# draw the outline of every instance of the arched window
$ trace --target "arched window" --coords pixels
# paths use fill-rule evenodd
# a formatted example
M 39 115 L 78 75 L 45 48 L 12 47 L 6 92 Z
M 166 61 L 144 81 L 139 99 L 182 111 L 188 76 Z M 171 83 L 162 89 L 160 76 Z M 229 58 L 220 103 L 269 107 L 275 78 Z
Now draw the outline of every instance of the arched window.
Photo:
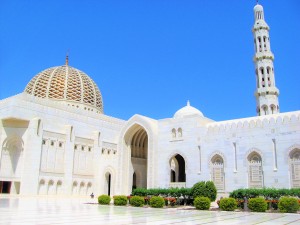
M 62 193 L 62 181 L 58 180 L 60 181 L 57 181 L 56 188 L 56 193 L 57 195 L 61 195 Z
M 39 183 L 39 189 L 38 193 L 41 195 L 47 194 L 46 185 L 46 183 L 44 179 L 41 179 Z
M 223 191 L 225 188 L 225 184 L 224 167 L 224 161 L 222 157 L 218 154 L 217 154 L 213 156 L 211 160 L 211 174 L 212 180 L 214 183 L 218 191 Z
M 264 46 L 264 50 L 267 51 L 267 39 L 265 35 L 263 38 Z
M 260 115 L 260 107 L 257 107 L 256 112 L 257 110 L 257 115 Z
M 271 86 L 271 82 L 270 78 L 271 74 L 271 68 L 269 67 L 267 67 L 267 78 L 268 86 L 270 87 Z
M 276 113 L 276 106 L 274 105 L 270 105 L 271 112 L 272 114 Z
M 182 128 L 178 128 L 178 136 L 179 138 L 182 137 Z
M 78 193 L 78 184 L 75 180 L 73 183 L 72 192 L 73 195 L 77 195 Z
M 262 106 L 262 110 L 264 113 L 264 115 L 267 115 L 268 113 L 268 106 L 264 105 Z
M 175 139 L 176 137 L 176 129 L 174 127 L 172 130 L 172 138 Z
M 299 148 L 295 148 L 289 155 L 290 172 L 291 176 L 291 184 L 292 188 L 300 188 L 300 150 Z
M 258 71 L 256 68 L 255 73 L 256 73 L 256 77 L 257 87 L 260 88 L 260 82 L 258 81 L 260 81 L 258 73 Z
M 48 195 L 52 195 L 55 194 L 54 183 L 53 179 L 52 181 L 51 179 L 48 183 L 48 187 L 47 192 Z
M 80 187 L 79 191 L 80 195 L 86 195 L 86 192 L 85 183 L 83 182 L 80 183 Z
M 262 87 L 265 87 L 265 79 L 264 68 L 262 67 L 261 66 L 260 71 L 262 82 Z
M 90 182 L 88 182 L 87 187 L 87 194 L 91 194 L 93 192 L 92 189 L 92 183 Z
M 249 184 L 249 188 L 262 188 L 263 186 L 263 178 L 262 161 L 261 157 L 257 152 L 253 151 L 247 158 L 248 162 L 248 174 Z
M 258 37 L 259 47 L 259 52 L 262 52 L 262 48 L 261 37 Z

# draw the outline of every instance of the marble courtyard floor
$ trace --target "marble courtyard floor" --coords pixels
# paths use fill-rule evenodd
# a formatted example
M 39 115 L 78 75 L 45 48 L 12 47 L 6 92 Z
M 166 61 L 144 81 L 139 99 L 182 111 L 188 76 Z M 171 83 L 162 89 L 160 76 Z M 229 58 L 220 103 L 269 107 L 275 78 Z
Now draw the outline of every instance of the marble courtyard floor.
M 0 196 L 0 225 L 15 224 L 47 224 L 51 225 L 58 224 L 83 224 L 87 225 L 94 224 L 114 224 L 118 225 L 125 224 L 223 224 L 289 224 L 300 224 L 300 214 L 263 213 L 239 212 L 205 211 L 191 210 L 175 208 L 164 209 L 142 208 L 115 206 L 101 206 L 97 204 L 89 204 L 96 203 L 96 199 L 93 200 L 81 198 L 75 199 L 67 198 L 17 197 L 9 197 L 4 195 Z

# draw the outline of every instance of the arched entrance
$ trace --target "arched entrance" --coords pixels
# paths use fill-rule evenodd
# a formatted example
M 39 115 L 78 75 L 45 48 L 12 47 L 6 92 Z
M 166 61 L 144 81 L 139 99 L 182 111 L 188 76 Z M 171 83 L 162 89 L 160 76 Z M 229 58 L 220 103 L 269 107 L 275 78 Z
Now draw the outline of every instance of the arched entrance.
M 137 188 L 136 179 L 136 174 L 134 171 L 133 176 L 133 182 L 132 189 L 136 189 Z
M 105 175 L 105 193 L 110 196 L 111 194 L 111 175 L 108 171 Z
M 170 168 L 170 187 L 185 187 L 186 178 L 185 167 L 185 161 L 183 157 L 179 154 L 177 154 L 172 157 L 171 158 L 169 162 Z
M 131 164 L 129 174 L 130 174 L 132 183 L 130 184 L 131 188 L 147 188 L 147 176 L 148 154 L 148 135 L 145 129 L 140 125 L 136 124 L 129 130 L 125 136 L 125 141 L 127 149 L 128 147 L 130 158 Z

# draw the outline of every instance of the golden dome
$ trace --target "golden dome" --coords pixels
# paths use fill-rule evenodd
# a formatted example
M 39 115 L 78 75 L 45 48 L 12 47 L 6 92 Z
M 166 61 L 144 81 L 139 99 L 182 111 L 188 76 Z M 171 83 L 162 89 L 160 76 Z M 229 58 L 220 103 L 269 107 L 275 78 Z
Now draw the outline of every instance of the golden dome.
M 37 97 L 66 102 L 69 105 L 86 109 L 93 111 L 92 107 L 99 113 L 103 113 L 103 104 L 101 92 L 95 83 L 88 75 L 81 71 L 66 64 L 66 65 L 49 68 L 39 73 L 34 77 L 31 80 L 27 85 L 24 91 L 29 94 Z

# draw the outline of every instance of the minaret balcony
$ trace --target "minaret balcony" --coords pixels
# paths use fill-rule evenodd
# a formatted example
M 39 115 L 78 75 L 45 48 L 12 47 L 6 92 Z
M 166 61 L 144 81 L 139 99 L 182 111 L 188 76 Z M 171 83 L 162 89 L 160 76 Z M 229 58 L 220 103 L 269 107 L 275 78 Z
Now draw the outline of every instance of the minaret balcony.
M 269 59 L 273 61 L 274 60 L 274 56 L 272 52 L 270 51 L 267 51 L 263 52 L 257 52 L 253 58 L 253 60 L 254 62 L 265 59 Z
M 256 98 L 258 96 L 273 95 L 277 96 L 279 95 L 279 91 L 276 87 L 272 86 L 274 87 L 265 87 L 257 88 L 256 92 L 255 90 L 255 94 Z

